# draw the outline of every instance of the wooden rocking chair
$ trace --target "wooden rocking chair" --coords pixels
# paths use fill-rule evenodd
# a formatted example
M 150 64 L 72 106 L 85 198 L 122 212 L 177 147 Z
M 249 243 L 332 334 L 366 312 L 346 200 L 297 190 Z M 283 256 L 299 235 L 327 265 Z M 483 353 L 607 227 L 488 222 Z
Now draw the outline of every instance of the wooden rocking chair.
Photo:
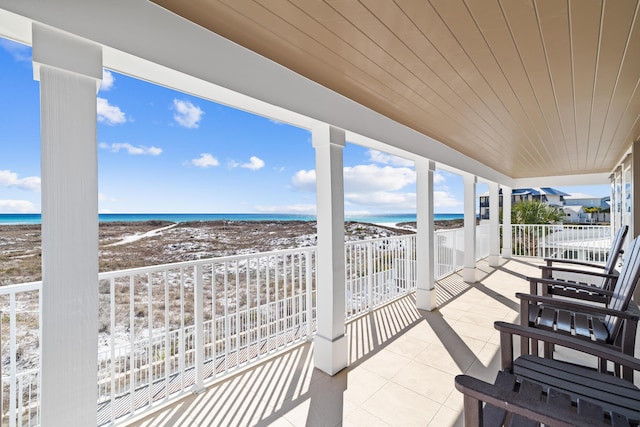
M 618 277 L 615 269 L 618 263 L 619 255 L 623 253 L 622 248 L 625 238 L 628 232 L 628 226 L 623 226 L 617 231 L 612 242 L 607 262 L 603 265 L 574 260 L 565 260 L 553 258 L 545 258 L 546 265 L 540 267 L 542 271 L 541 278 L 528 277 L 531 294 L 552 295 L 557 295 L 604 303 L 608 300 L 607 291 L 612 291 Z M 558 273 L 565 277 L 570 274 L 579 277 L 591 276 L 591 282 L 580 281 L 580 279 L 570 280 L 559 278 Z M 589 267 L 589 269 L 578 269 L 566 266 L 574 266 Z M 542 287 L 541 292 L 538 291 L 538 284 Z M 564 264 L 561 268 L 556 264 Z
M 464 425 L 468 427 L 485 426 L 536 426 L 541 424 L 553 426 L 638 426 L 640 422 L 640 390 L 630 382 L 606 373 L 568 363 L 525 354 L 513 360 L 513 335 L 520 335 L 522 341 L 533 340 L 568 347 L 613 362 L 618 366 L 624 366 L 626 370 L 640 371 L 640 360 L 610 348 L 572 337 L 564 336 L 548 331 L 500 322 L 496 322 L 495 327 L 500 331 L 502 367 L 493 385 L 466 375 L 458 375 L 455 379 L 455 387 L 464 394 Z
M 615 348 L 623 353 L 633 355 L 635 344 L 636 330 L 640 312 L 637 306 L 631 299 L 640 277 L 640 238 L 636 238 L 630 245 L 616 285 L 612 292 L 607 291 L 608 299 L 605 307 L 546 296 L 516 293 L 521 302 L 521 325 L 553 331 L 558 334 L 571 335 Z M 529 340 L 523 339 L 521 343 L 521 354 L 529 354 Z M 553 344 L 546 343 L 544 347 L 545 357 L 552 358 Z M 533 349 L 537 349 L 537 342 L 532 340 Z M 630 371 L 626 370 L 628 376 Z

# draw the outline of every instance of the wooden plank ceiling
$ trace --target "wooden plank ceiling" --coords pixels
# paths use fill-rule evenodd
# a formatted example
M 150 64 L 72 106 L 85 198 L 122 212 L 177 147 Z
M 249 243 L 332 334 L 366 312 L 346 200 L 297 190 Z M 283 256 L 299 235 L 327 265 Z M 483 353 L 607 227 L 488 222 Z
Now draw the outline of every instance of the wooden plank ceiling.
M 637 0 L 231 0 L 154 0 L 157 4 L 360 103 L 437 140 L 513 178 L 575 174 L 611 171 L 626 149 L 640 136 L 640 33 Z

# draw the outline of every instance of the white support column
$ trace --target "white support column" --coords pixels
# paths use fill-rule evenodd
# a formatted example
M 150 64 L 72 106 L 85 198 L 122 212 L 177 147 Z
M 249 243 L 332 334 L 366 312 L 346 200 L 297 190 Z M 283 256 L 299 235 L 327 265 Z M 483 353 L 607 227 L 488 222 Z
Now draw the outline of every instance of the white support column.
M 502 212 L 503 226 L 502 233 L 503 237 L 502 242 L 502 257 L 508 259 L 512 257 L 512 238 L 511 215 L 511 205 L 512 189 L 509 187 L 502 186 L 503 207 Z
M 489 233 L 489 265 L 492 267 L 498 267 L 500 264 L 500 238 L 499 215 L 499 185 L 491 181 L 488 185 L 489 189 L 489 204 L 490 202 L 489 210 L 490 214 Z
M 436 308 L 436 298 L 434 278 L 434 223 L 433 200 L 433 176 L 435 168 L 435 162 L 422 158 L 415 161 L 417 196 L 417 233 L 416 238 L 417 278 L 416 305 L 418 309 L 429 310 Z
M 476 185 L 477 179 L 474 175 L 463 173 L 464 193 L 464 240 L 465 244 L 464 255 L 463 281 L 473 283 L 477 282 L 476 271 L 476 211 L 475 207 L 476 191 Z
M 347 366 L 348 362 L 347 339 L 345 333 L 345 272 L 343 150 L 345 142 L 345 131 L 322 124 L 312 130 L 312 140 L 316 153 L 317 222 L 317 331 L 314 343 L 314 362 L 316 367 L 332 376 Z
M 98 193 L 96 125 L 96 95 L 102 76 L 102 50 L 100 46 L 34 23 L 32 30 L 34 78 L 40 82 L 42 206 L 42 270 L 43 274 L 41 340 L 41 426 L 95 426 L 97 422 L 97 369 L 96 354 L 98 342 Z

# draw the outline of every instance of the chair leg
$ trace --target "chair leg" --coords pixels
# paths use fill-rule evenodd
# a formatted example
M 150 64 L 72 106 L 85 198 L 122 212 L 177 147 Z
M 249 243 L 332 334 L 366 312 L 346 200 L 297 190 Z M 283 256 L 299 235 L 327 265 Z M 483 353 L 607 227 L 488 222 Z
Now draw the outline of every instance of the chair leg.
M 621 351 L 625 354 L 629 355 L 634 356 L 635 348 L 636 335 L 637 325 L 637 320 L 633 319 L 627 319 L 623 321 L 621 335 Z M 623 366 L 621 375 L 623 379 L 633 382 L 633 369 Z
M 464 427 L 482 427 L 482 402 L 470 396 L 465 394 L 464 397 L 463 409 L 464 413 Z
M 528 303 L 522 302 L 520 306 L 520 324 L 523 326 L 529 326 L 529 316 L 530 304 Z M 525 355 L 529 354 L 529 339 L 521 335 L 520 340 L 520 355 Z M 537 342 L 534 342 L 534 346 L 537 354 Z

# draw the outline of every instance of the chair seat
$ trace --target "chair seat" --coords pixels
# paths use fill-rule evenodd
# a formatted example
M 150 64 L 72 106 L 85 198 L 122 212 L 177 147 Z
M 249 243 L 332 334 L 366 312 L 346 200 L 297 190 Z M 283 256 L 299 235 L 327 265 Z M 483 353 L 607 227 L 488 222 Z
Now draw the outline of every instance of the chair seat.
M 562 425 L 638 426 L 640 422 L 640 390 L 630 382 L 580 366 L 530 355 L 518 357 L 514 362 L 513 373 L 504 370 L 499 372 L 493 389 L 483 387 L 480 381 L 470 377 L 456 378 L 456 383 L 463 388 L 468 387 L 473 388 L 481 394 L 494 392 L 497 399 L 511 402 L 521 415 L 511 413 L 507 408 L 485 405 L 482 415 L 484 426 L 500 426 L 504 425 L 519 426 L 538 425 L 532 420 L 521 414 L 537 419 L 540 414 L 553 417 Z M 472 384 L 472 380 L 479 383 Z
M 513 373 L 520 381 L 525 380 L 541 385 L 546 394 L 550 388 L 559 393 L 568 395 L 574 404 L 579 401 L 588 402 L 600 406 L 603 410 L 625 416 L 636 423 L 640 423 L 640 389 L 630 382 L 609 374 L 599 373 L 591 369 L 569 363 L 551 359 L 547 359 L 531 355 L 526 355 L 518 358 L 514 361 Z
M 557 331 L 591 340 L 594 339 L 598 342 L 609 342 L 609 334 L 602 318 L 593 315 L 559 309 L 543 305 L 529 304 L 529 321 L 531 325 Z

